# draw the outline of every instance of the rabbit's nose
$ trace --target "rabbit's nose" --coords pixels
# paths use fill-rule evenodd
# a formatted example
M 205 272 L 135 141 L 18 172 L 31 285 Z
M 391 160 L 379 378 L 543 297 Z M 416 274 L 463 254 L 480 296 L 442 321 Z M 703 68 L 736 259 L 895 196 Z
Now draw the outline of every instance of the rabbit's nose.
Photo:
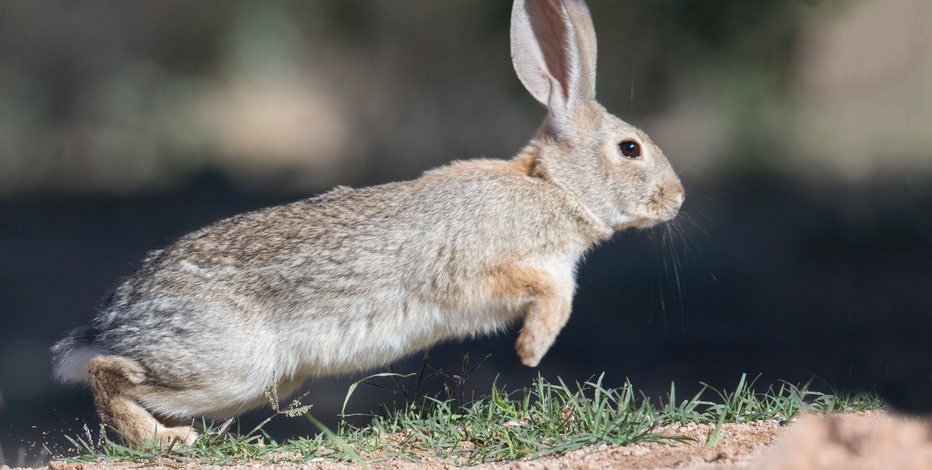
M 671 191 L 675 207 L 678 211 L 681 207 L 685 200 L 685 190 L 680 181 L 677 179 L 674 184 Z
M 663 214 L 661 218 L 664 220 L 670 220 L 676 216 L 685 200 L 685 190 L 678 178 L 675 177 L 670 180 L 666 181 L 664 185 L 660 188 L 658 201 L 661 205 Z

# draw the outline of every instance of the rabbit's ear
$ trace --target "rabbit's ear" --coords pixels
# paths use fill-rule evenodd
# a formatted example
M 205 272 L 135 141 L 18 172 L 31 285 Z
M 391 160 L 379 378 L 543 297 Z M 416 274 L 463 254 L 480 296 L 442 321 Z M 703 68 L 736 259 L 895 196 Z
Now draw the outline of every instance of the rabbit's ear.
M 515 0 L 511 21 L 511 49 L 514 68 L 521 82 L 534 98 L 548 108 L 554 118 L 565 117 L 572 107 L 595 99 L 596 39 L 588 8 L 582 0 Z

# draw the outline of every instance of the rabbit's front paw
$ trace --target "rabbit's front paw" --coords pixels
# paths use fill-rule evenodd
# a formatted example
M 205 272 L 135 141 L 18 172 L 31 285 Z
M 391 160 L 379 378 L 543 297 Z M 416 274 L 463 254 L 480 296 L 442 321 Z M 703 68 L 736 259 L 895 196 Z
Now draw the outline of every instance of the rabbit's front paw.
M 536 367 L 555 341 L 557 336 L 569 317 L 571 301 L 571 284 L 567 283 L 562 290 L 570 292 L 562 296 L 556 295 L 543 296 L 537 299 L 529 309 L 515 345 L 516 351 L 522 363 L 530 367 Z M 550 290 L 560 292 L 560 288 Z
M 525 366 L 532 367 L 537 367 L 552 342 L 543 341 L 525 329 L 521 331 L 515 345 L 516 351 L 521 361 Z

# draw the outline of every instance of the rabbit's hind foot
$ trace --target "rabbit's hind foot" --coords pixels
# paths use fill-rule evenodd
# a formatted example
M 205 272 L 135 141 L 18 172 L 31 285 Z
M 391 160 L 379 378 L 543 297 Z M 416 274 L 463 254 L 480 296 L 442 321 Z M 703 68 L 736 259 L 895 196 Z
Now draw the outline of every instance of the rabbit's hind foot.
M 163 448 L 179 444 L 192 445 L 198 437 L 198 433 L 191 426 L 168 426 L 157 419 L 134 398 L 146 377 L 143 368 L 136 362 L 120 356 L 97 356 L 89 362 L 89 381 L 95 400 L 97 411 L 103 423 L 113 428 L 124 438 L 137 447 L 155 444 Z

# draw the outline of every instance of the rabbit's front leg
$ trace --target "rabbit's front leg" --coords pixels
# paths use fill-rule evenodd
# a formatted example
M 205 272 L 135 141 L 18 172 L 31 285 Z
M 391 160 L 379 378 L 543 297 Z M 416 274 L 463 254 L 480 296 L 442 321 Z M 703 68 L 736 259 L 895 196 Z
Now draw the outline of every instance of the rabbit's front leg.
M 535 368 L 555 340 L 558 334 L 569 318 L 575 286 L 571 273 L 561 276 L 545 270 L 523 267 L 512 267 L 499 274 L 499 285 L 516 297 L 529 298 L 530 301 L 525 314 L 523 325 L 515 345 L 518 356 L 523 364 Z
M 558 296 L 550 296 L 539 298 L 533 302 L 527 311 L 521 331 L 515 345 L 518 354 L 523 364 L 530 367 L 536 367 L 542 358 L 554 342 L 560 331 L 566 323 L 569 317 L 571 306 L 571 296 L 564 297 Z

